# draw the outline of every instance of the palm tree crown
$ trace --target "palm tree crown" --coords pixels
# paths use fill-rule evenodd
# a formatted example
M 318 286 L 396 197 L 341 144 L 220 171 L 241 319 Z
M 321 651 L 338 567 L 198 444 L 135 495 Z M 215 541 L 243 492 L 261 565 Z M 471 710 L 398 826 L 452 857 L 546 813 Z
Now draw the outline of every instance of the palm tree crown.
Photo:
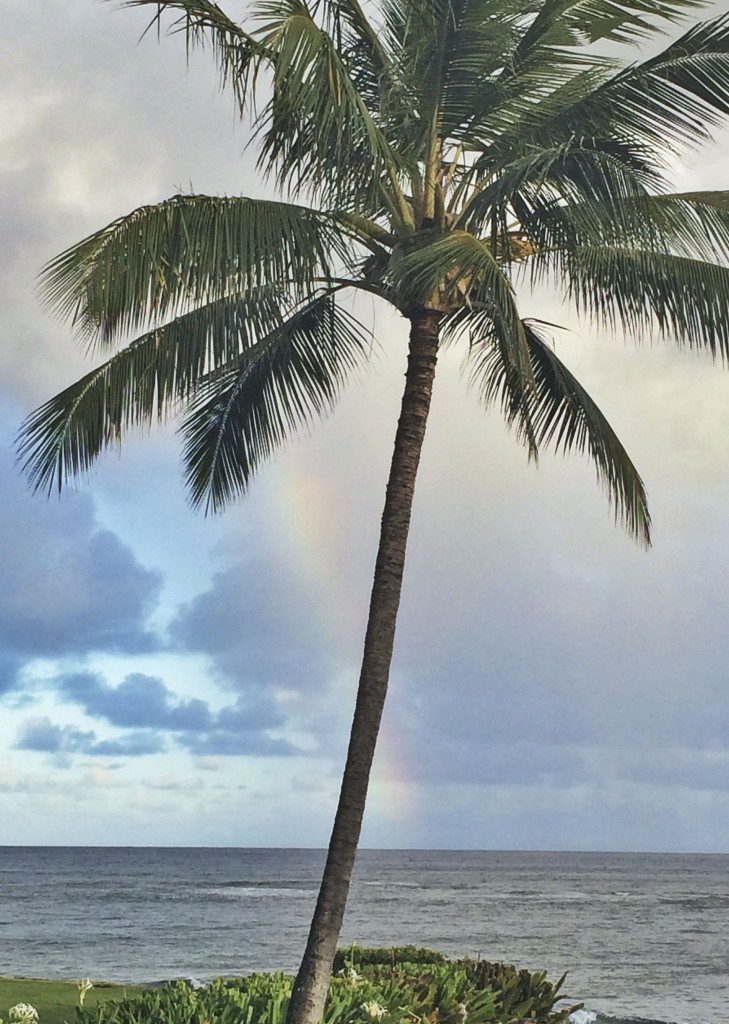
M 244 29 L 208 0 L 132 0 L 128 5 L 176 11 L 189 46 L 212 41 L 224 83 L 231 85 L 242 115 L 252 116 L 262 174 L 274 177 L 287 202 L 180 195 L 122 218 L 61 254 L 44 271 L 47 300 L 100 350 L 110 349 L 131 332 L 145 332 L 74 386 L 47 403 L 26 422 L 21 452 L 35 485 L 47 488 L 82 470 L 131 423 L 144 422 L 181 402 L 190 409 L 183 426 L 187 478 L 194 501 L 216 509 L 245 489 L 252 473 L 296 425 L 330 407 L 351 370 L 371 354 L 368 335 L 338 300 L 344 289 L 365 289 L 408 315 L 419 308 L 439 311 L 443 337 L 461 337 L 467 346 L 472 380 L 486 402 L 498 402 L 533 454 L 543 443 L 588 450 L 630 532 L 647 540 L 649 524 L 641 480 L 607 422 L 546 342 L 538 321 L 520 318 L 514 284 L 554 280 L 570 304 L 603 325 L 663 335 L 726 356 L 729 339 L 729 274 L 724 264 L 729 238 L 729 193 L 670 193 L 665 170 L 678 145 L 700 142 L 729 107 L 729 17 L 694 26 L 647 62 L 624 65 L 597 43 L 633 43 L 698 5 L 690 0 L 384 0 L 370 22 L 356 0 L 268 0 L 257 5 Z
M 410 323 L 409 367 L 386 504 L 350 753 L 320 903 L 290 1015 L 300 1021 L 317 1021 L 344 906 L 389 669 L 412 497 L 439 345 L 454 340 L 463 346 L 472 382 L 485 404 L 497 404 L 533 456 L 545 445 L 588 452 L 628 533 L 648 544 L 650 523 L 642 480 L 603 414 L 549 345 L 544 322 L 522 315 L 516 292 L 549 281 L 579 313 L 606 328 L 621 328 L 632 336 L 654 334 L 726 359 L 729 353 L 729 192 L 676 193 L 670 188 L 669 167 L 678 149 L 704 142 L 729 111 L 729 15 L 693 25 L 646 60 L 626 61 L 624 47 L 656 35 L 702 6 L 699 0 L 372 0 L 257 0 L 241 26 L 210 0 L 128 0 L 126 7 L 152 7 L 158 28 L 167 13 L 190 47 L 211 43 L 221 76 L 251 128 L 261 174 L 275 182 L 279 200 L 180 195 L 117 220 L 55 258 L 43 273 L 47 300 L 107 360 L 30 415 L 21 432 L 20 456 L 36 488 L 51 489 L 84 470 L 128 428 L 182 406 L 185 471 L 193 502 L 217 510 L 244 491 L 255 471 L 295 429 L 330 409 L 352 371 L 371 358 L 371 338 L 341 298 L 350 290 L 363 290 L 393 305 Z

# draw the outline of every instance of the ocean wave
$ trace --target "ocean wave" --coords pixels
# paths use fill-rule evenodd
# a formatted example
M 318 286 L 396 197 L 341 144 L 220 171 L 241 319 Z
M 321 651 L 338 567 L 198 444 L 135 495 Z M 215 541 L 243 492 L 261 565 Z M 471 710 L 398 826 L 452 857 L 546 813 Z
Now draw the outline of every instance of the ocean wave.
M 698 893 L 694 894 L 680 894 L 667 896 L 659 895 L 658 900 L 665 905 L 681 907 L 693 910 L 711 910 L 729 908 L 729 894 L 709 893 Z
M 210 884 L 216 889 L 235 889 L 279 891 L 284 890 L 288 891 L 292 890 L 315 891 L 318 887 L 314 881 L 296 880 L 256 880 L 242 879 L 240 880 L 217 881 Z
M 569 1017 L 570 1024 L 589 1024 L 597 1020 L 597 1014 L 593 1011 L 582 1009 L 573 1012 Z
M 589 1024 L 589 1021 L 594 1021 L 598 1024 L 716 1024 L 716 1022 L 710 1022 L 706 1020 L 682 1020 L 649 1018 L 640 1016 L 610 1015 L 609 1013 L 599 1012 L 592 1014 L 592 1011 L 577 1011 L 577 1013 L 586 1013 L 591 1015 L 589 1018 L 585 1018 L 576 1024 Z
M 315 891 L 313 888 L 295 887 L 280 887 L 273 884 L 263 886 L 259 885 L 253 886 L 227 886 L 223 888 L 211 888 L 205 890 L 205 899 L 211 901 L 223 902 L 237 900 L 245 897 L 264 900 L 270 897 L 284 897 L 291 900 L 308 899 L 312 897 Z
M 568 1019 L 571 1024 L 712 1024 L 712 1022 L 703 1019 L 699 1020 L 685 1020 L 677 1021 L 664 1018 L 660 1019 L 640 1016 L 627 1016 L 623 1014 L 614 1015 L 601 1011 L 594 1011 L 587 1009 L 581 1009 L 573 1012 Z
M 357 885 L 368 887 L 383 887 L 394 888 L 417 889 L 428 888 L 424 883 L 407 881 L 394 881 L 389 879 L 371 880 L 363 879 L 365 880 L 358 880 Z

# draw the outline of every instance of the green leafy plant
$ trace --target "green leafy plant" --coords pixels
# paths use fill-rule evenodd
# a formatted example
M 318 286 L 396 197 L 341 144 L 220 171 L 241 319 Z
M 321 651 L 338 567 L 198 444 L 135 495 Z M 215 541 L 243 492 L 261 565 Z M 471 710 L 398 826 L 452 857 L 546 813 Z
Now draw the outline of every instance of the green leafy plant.
M 352 968 L 359 969 L 365 966 L 380 964 L 394 965 L 409 964 L 422 964 L 443 963 L 446 959 L 445 955 L 437 951 L 426 948 L 409 945 L 398 947 L 368 947 L 352 944 L 351 946 L 337 950 L 332 969 L 337 972 L 345 968 Z
M 545 971 L 533 972 L 500 962 L 474 961 L 466 959 L 459 962 L 476 988 L 493 991 L 497 995 L 501 1016 L 506 1020 L 525 1018 L 554 1021 L 563 1020 L 583 1004 L 575 1004 L 556 1011 L 556 1004 L 562 999 L 560 992 L 566 978 L 566 973 L 556 982 L 549 982 Z
M 520 1016 L 530 1016 L 542 1024 L 557 1024 L 571 1011 L 555 1011 L 561 981 L 551 985 L 543 972 L 518 971 L 509 965 L 469 961 L 448 961 L 441 953 L 413 947 L 361 950 L 366 963 L 358 963 L 355 979 L 347 966 L 332 981 L 321 1024 L 506 1024 Z M 294 979 L 281 973 L 256 973 L 243 978 L 220 979 L 198 990 L 181 980 L 130 998 L 91 1009 L 80 1007 L 76 1009 L 76 1024 L 284 1024 Z M 419 957 L 419 962 L 398 959 L 398 955 Z

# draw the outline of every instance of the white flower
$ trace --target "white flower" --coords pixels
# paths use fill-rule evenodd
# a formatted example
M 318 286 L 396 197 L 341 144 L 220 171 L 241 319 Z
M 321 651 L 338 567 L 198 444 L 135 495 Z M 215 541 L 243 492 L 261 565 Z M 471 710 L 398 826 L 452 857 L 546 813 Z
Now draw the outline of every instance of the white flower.
M 27 1003 L 19 1003 L 9 1009 L 8 1013 L 9 1021 L 15 1021 L 21 1024 L 34 1024 L 38 1021 L 39 1015 L 35 1007 Z
M 362 975 L 356 971 L 354 967 L 343 968 L 338 974 L 343 977 L 348 987 L 356 988 L 362 979 Z
M 464 1022 L 468 1016 L 468 1011 L 466 1005 L 463 1003 L 459 1003 L 457 1008 L 459 1015 Z
M 78 986 L 79 994 L 79 1005 L 83 1007 L 85 998 L 88 991 L 93 988 L 93 984 L 89 978 L 79 980 Z
M 381 1020 L 387 1013 L 387 1009 L 376 1001 L 369 1002 L 362 1003 L 362 1008 L 367 1015 L 374 1020 Z

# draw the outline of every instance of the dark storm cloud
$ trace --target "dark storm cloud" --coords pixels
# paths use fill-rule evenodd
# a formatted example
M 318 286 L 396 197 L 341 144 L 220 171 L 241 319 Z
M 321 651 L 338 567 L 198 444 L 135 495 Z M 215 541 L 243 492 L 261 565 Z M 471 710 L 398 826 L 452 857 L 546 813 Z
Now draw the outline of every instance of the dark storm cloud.
M 75 673 L 57 678 L 54 685 L 58 696 L 81 707 L 89 717 L 101 719 L 116 727 L 153 730 L 170 733 L 181 747 L 195 754 L 284 756 L 303 753 L 288 741 L 271 736 L 269 731 L 281 727 L 286 721 L 275 701 L 264 694 L 256 694 L 251 698 L 240 697 L 234 704 L 213 712 L 208 702 L 197 699 L 182 701 L 157 678 L 138 673 L 128 675 L 118 686 L 110 686 L 100 675 L 89 673 Z
M 232 733 L 245 732 L 253 729 L 258 730 L 279 728 L 285 724 L 286 717 L 275 699 L 264 693 L 241 696 L 234 705 L 230 705 L 217 712 L 214 720 L 216 729 Z
M 40 657 L 56 657 L 93 651 L 138 653 L 160 648 L 159 639 L 145 627 L 145 620 L 158 598 L 161 582 L 159 574 L 144 568 L 115 534 L 98 526 L 90 498 L 79 494 L 67 496 L 62 503 L 30 495 L 16 468 L 3 461 L 0 472 L 3 501 L 0 507 L 0 563 L 3 567 L 3 584 L 0 590 L 0 693 L 11 688 L 19 668 L 28 660 Z
M 25 723 L 14 746 L 19 750 L 53 754 L 60 753 L 76 753 L 92 756 L 125 757 L 135 757 L 159 753 L 165 749 L 164 738 L 151 732 L 130 733 L 122 738 L 110 740 L 98 740 L 95 731 L 83 731 L 70 726 L 55 726 L 46 716 L 29 720 Z

